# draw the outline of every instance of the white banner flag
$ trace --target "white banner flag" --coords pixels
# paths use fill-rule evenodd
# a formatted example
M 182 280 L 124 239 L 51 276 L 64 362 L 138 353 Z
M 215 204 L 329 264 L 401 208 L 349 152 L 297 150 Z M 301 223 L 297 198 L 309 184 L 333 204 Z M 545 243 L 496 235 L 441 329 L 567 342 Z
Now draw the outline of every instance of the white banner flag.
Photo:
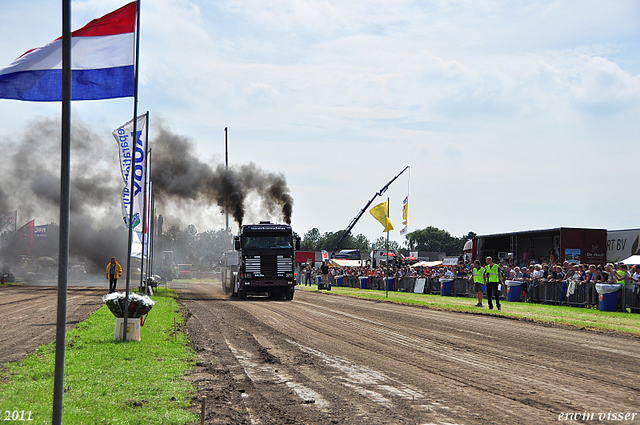
M 140 259 L 143 255 L 146 260 L 148 256 L 148 238 L 147 234 L 143 234 L 138 232 L 134 232 L 132 243 L 131 252 L 131 257 Z
M 144 189 L 144 183 L 146 155 L 144 144 L 147 133 L 147 121 L 148 115 L 146 114 L 137 118 L 137 141 L 134 142 L 133 133 L 133 120 L 113 131 L 113 135 L 119 146 L 121 171 L 125 186 L 122 192 L 122 215 L 126 226 L 128 227 L 129 209 L 129 204 L 131 199 L 130 192 L 131 183 L 129 179 L 132 175 L 134 179 L 133 208 L 133 229 L 138 232 L 143 232 Z M 131 173 L 131 166 L 133 163 L 133 173 Z
M 132 158 L 131 147 L 132 143 L 133 119 L 114 131 L 112 133 L 119 147 L 119 153 L 121 172 L 123 178 L 123 182 L 127 184 Z M 146 131 L 147 114 L 138 117 L 137 128 L 136 129 L 140 136 Z M 142 151 L 143 151 L 143 144 L 139 144 Z M 140 139 L 145 140 L 141 136 Z
M 8 213 L 0 217 L 0 234 L 5 232 L 9 232 L 16 233 L 17 210 L 16 211 Z

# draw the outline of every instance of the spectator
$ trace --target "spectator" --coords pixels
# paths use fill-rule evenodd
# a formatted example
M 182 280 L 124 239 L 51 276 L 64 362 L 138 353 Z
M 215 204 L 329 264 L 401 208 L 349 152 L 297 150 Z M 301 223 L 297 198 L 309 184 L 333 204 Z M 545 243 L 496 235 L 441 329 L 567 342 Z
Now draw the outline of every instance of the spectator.
M 618 311 L 627 312 L 626 307 L 626 284 L 629 280 L 628 266 L 625 264 L 618 264 L 615 276 L 615 283 L 621 285 L 618 296 Z
M 594 265 L 590 265 L 584 279 L 582 284 L 585 295 L 585 301 L 584 305 L 587 309 L 592 307 L 592 303 L 595 299 L 594 295 L 595 293 L 595 283 L 598 277 L 597 274 L 597 270 Z M 593 302 L 594 306 L 596 302 Z
M 311 286 L 312 282 L 312 274 L 313 270 L 311 266 L 309 264 L 305 270 L 305 286 Z
M 482 302 L 483 298 L 483 291 L 482 287 L 484 283 L 485 268 L 481 267 L 481 264 L 479 260 L 475 260 L 474 265 L 472 272 L 472 278 L 474 286 L 474 292 L 476 293 L 478 302 L 477 301 L 476 307 L 481 307 L 483 306 Z
M 540 283 L 544 275 L 541 264 L 535 264 L 534 269 L 531 275 L 531 279 L 530 284 L 528 290 L 529 302 L 539 302 Z

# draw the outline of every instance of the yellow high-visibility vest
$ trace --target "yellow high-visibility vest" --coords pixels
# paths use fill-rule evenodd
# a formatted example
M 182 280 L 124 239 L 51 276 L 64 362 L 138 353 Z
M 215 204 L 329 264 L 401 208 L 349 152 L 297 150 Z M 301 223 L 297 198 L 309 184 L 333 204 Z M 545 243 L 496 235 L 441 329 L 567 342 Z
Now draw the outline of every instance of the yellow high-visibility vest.
M 494 283 L 496 282 L 500 282 L 499 273 L 499 268 L 497 264 L 493 263 L 494 264 L 485 266 L 486 273 L 488 276 L 488 282 Z
M 472 269 L 474 283 L 479 283 L 484 284 L 484 280 L 485 268 L 483 267 L 477 269 L 475 268 Z

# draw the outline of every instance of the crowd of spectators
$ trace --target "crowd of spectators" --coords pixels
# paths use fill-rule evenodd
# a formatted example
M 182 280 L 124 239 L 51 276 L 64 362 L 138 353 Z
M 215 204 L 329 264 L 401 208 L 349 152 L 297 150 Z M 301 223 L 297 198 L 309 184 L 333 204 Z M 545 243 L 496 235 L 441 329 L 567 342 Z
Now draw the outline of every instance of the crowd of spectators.
M 635 265 L 629 270 L 628 266 L 622 263 L 615 265 L 610 263 L 603 266 L 599 265 L 577 264 L 565 261 L 562 265 L 558 263 L 552 264 L 530 262 L 528 266 L 516 266 L 506 263 L 500 264 L 500 271 L 504 281 L 519 281 L 524 292 L 525 300 L 529 302 L 540 302 L 541 294 L 547 284 L 561 284 L 560 305 L 566 303 L 567 297 L 573 295 L 577 291 L 581 291 L 584 301 L 582 305 L 587 308 L 591 308 L 597 305 L 598 296 L 595 285 L 599 283 L 620 284 L 623 288 L 632 285 L 634 296 L 640 296 L 640 265 Z M 384 264 L 375 268 L 365 267 L 332 267 L 329 272 L 333 277 L 342 276 L 351 276 L 355 277 L 372 276 L 381 278 L 387 276 L 399 278 L 403 277 L 428 278 L 460 278 L 471 279 L 471 267 L 469 263 L 461 262 L 454 266 L 414 267 L 407 264 L 401 265 L 392 265 L 388 268 Z M 309 266 L 303 270 L 303 282 L 314 283 L 316 275 L 320 273 L 319 267 L 315 268 Z M 625 290 L 619 292 L 619 310 L 623 311 L 626 305 Z

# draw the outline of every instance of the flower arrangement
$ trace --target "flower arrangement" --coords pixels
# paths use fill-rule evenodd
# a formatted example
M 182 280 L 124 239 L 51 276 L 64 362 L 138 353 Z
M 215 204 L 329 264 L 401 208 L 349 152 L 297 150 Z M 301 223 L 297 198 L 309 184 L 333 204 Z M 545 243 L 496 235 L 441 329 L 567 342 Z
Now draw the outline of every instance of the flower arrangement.
M 129 299 L 128 318 L 139 318 L 147 314 L 155 304 L 155 302 L 145 295 L 141 295 L 137 293 L 129 293 Z M 124 318 L 125 300 L 125 292 L 114 292 L 101 297 L 115 317 L 120 318 Z

